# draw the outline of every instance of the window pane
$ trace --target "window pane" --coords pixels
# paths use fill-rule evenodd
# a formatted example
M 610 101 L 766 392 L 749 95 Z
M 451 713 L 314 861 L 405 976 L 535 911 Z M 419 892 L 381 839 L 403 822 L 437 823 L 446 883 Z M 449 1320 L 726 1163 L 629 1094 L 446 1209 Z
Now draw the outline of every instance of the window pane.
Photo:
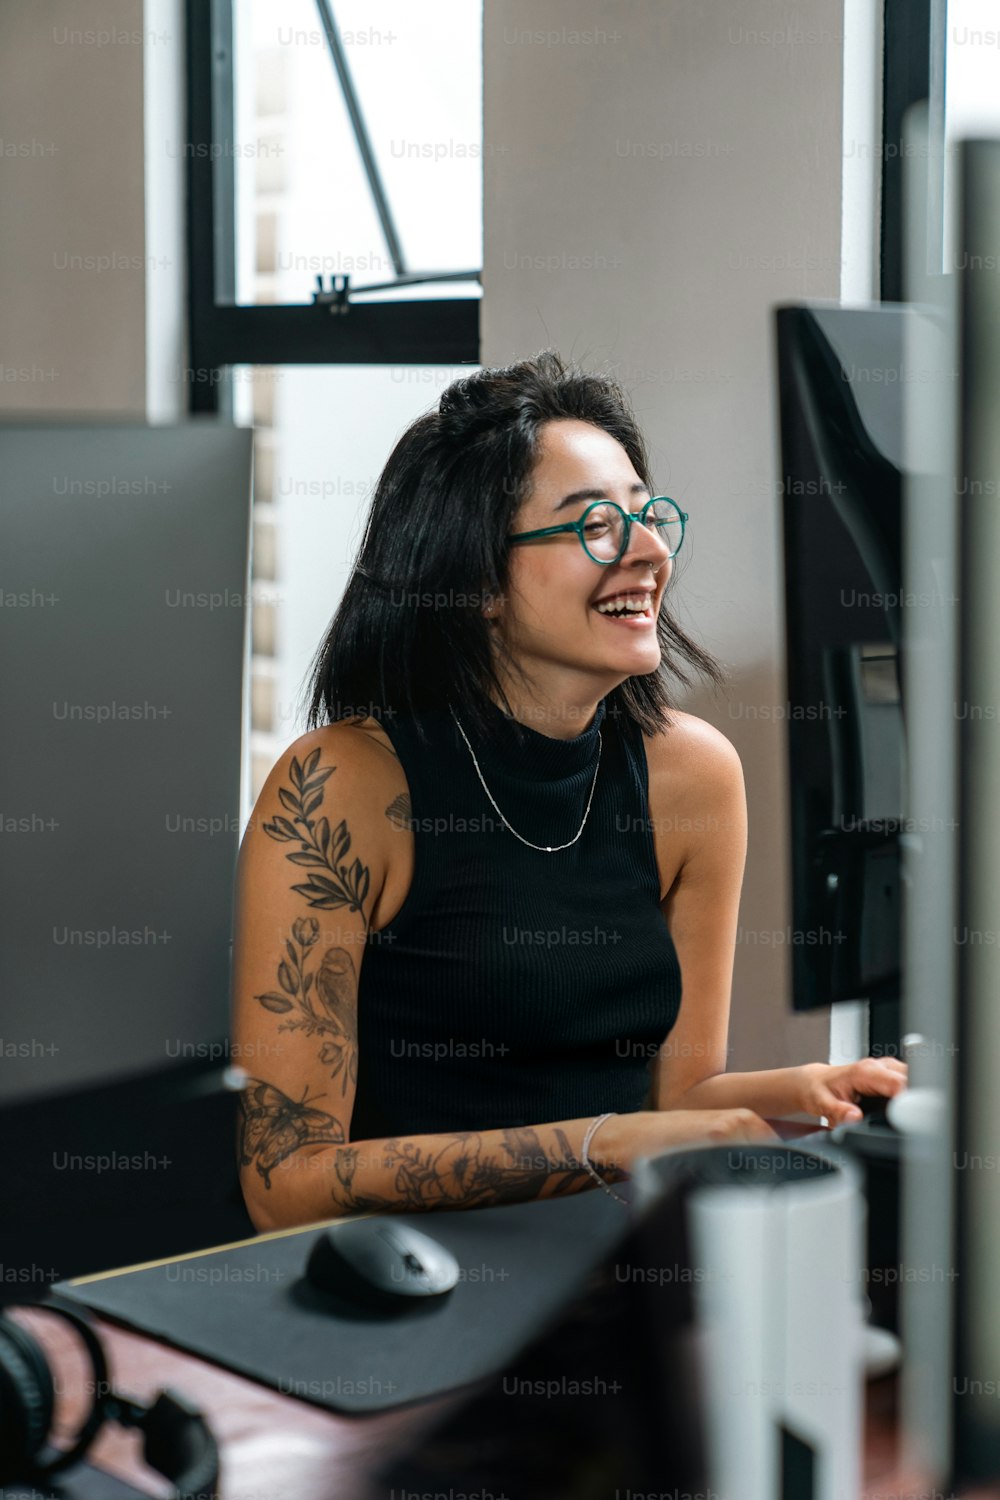
M 248 753 L 244 766 L 243 825 L 271 767 L 286 747 L 304 731 L 305 686 L 311 661 L 341 598 L 358 551 L 374 485 L 398 437 L 413 419 L 436 404 L 445 386 L 478 366 L 238 366 L 229 370 L 236 422 L 255 427 L 250 681 L 246 694 L 249 707 Z
M 956 270 L 959 251 L 956 241 L 958 181 L 956 142 L 964 138 L 1000 136 L 1000 51 L 996 0 L 948 0 L 945 75 L 945 129 L 946 151 L 944 165 L 946 212 L 944 230 L 944 272 Z
M 393 280 L 397 273 L 351 124 L 341 85 L 314 0 L 237 0 L 233 7 L 235 140 L 232 151 L 235 187 L 236 301 L 244 303 L 309 303 L 318 276 L 349 275 L 353 287 Z M 432 7 L 414 7 L 409 0 L 332 0 L 333 14 L 408 273 L 479 270 L 482 262 L 482 133 L 481 0 L 436 0 Z M 475 281 L 418 286 L 409 296 L 479 296 Z

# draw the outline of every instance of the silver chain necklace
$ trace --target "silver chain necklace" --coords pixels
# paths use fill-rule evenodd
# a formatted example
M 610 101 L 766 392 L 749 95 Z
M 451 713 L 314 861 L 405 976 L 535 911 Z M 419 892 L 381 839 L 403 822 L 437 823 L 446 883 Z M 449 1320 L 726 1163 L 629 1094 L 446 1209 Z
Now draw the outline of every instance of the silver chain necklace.
M 576 835 L 569 842 L 559 846 L 542 846 L 534 844 L 521 836 L 510 824 L 501 811 L 487 785 L 481 771 L 478 761 L 462 725 L 452 707 L 450 710 L 469 750 L 479 779 L 488 798 L 506 828 L 527 847 L 543 852 L 556 852 L 569 847 L 579 839 L 584 829 L 589 813 L 597 778 L 600 762 L 602 746 L 601 732 L 598 728 L 598 757 L 587 803 L 582 822 Z

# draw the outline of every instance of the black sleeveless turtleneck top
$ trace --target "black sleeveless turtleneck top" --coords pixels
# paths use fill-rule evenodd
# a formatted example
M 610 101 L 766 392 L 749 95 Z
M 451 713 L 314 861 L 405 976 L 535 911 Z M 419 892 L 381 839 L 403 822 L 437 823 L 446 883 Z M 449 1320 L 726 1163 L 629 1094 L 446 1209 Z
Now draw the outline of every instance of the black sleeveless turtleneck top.
M 588 729 L 566 741 L 520 725 L 492 704 L 493 733 L 484 741 L 462 720 L 489 791 L 512 828 L 533 844 L 566 844 L 579 830 L 601 751 L 590 811 L 581 837 L 569 847 L 550 854 L 525 846 L 503 823 L 485 791 L 454 717 L 447 710 L 420 713 L 430 744 L 419 741 L 413 716 L 397 715 L 383 722 L 409 783 L 415 858 L 411 889 L 394 921 L 368 936 L 358 983 L 359 1070 L 350 1139 L 519 1126 L 646 1108 L 652 1060 L 677 1018 L 682 990 L 678 957 L 659 903 L 659 883 L 647 796 L 647 765 L 641 734 L 626 718 L 609 715 L 603 698 Z

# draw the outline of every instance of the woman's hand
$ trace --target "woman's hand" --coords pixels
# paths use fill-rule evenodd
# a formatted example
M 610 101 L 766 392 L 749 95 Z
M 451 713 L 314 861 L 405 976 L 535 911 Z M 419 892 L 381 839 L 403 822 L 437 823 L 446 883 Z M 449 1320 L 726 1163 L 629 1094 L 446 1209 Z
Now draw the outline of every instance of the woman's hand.
M 630 1172 L 634 1161 L 641 1157 L 655 1155 L 669 1148 L 760 1141 L 776 1141 L 780 1139 L 759 1115 L 747 1108 L 641 1111 L 611 1116 L 595 1133 L 588 1151 L 592 1162 Z
M 827 1117 L 831 1125 L 858 1121 L 863 1117 L 863 1112 L 854 1101 L 863 1096 L 879 1095 L 890 1098 L 907 1086 L 908 1066 L 899 1059 L 869 1057 L 846 1065 L 804 1064 L 798 1070 L 801 1076 L 801 1097 L 797 1108 L 811 1115 Z

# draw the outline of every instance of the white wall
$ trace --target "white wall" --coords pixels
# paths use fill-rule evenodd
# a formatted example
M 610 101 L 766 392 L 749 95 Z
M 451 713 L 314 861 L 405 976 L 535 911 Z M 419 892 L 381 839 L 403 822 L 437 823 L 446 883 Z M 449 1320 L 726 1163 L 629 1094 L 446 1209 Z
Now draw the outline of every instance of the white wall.
M 4 240 L 0 268 L 0 410 L 114 414 L 142 418 L 146 408 L 145 351 L 146 265 L 143 188 L 143 6 L 135 0 L 4 0 L 0 8 L 0 193 L 3 204 Z
M 186 179 L 185 37 L 183 0 L 142 0 L 147 39 L 144 49 L 144 106 L 143 113 L 146 276 L 145 335 L 146 415 L 151 423 L 181 422 L 186 414 L 190 383 L 197 376 L 188 366 L 186 318 L 186 230 L 185 207 Z
M 690 548 L 675 597 L 684 621 L 733 671 L 728 697 L 694 696 L 681 705 L 717 724 L 736 744 L 745 767 L 750 815 L 750 842 L 734 983 L 731 1068 L 777 1066 L 827 1056 L 829 1015 L 789 1016 L 790 975 L 786 776 L 776 411 L 773 392 L 771 308 L 802 297 L 838 298 L 841 282 L 842 0 L 575 0 L 505 0 L 485 8 L 485 256 L 482 363 L 505 363 L 551 345 L 595 368 L 609 368 L 630 387 L 652 450 L 655 481 L 690 511 Z

